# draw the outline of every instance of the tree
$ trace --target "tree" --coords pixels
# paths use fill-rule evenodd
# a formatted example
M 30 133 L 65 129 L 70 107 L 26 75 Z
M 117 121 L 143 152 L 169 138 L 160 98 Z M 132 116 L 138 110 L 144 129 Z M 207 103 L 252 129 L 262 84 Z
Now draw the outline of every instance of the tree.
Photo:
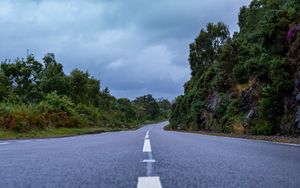
M 88 72 L 84 72 L 79 70 L 80 69 L 76 69 L 72 71 L 69 78 L 70 80 L 71 94 L 73 101 L 75 101 L 77 103 L 81 102 L 84 103 L 88 103 L 88 97 L 87 92 L 88 88 L 87 86 L 89 78 L 89 76 Z
M 0 101 L 1 101 L 7 97 L 11 92 L 11 88 L 12 90 L 10 82 L 7 76 L 1 71 L 0 72 Z
M 71 72 L 71 73 L 69 77 L 71 90 L 72 91 L 70 95 L 75 102 L 78 103 L 93 104 L 91 105 L 99 106 L 100 94 L 100 81 L 90 76 L 88 72 L 84 72 L 79 70 L 80 69 L 76 69 Z
M 171 109 L 171 104 L 169 100 L 164 98 L 162 98 L 158 100 L 158 104 L 160 108 L 160 109 L 167 110 Z
M 89 102 L 90 103 L 94 105 L 99 107 L 100 103 L 100 89 L 101 91 L 100 81 L 93 77 L 91 77 L 88 79 L 87 88 L 87 94 Z
M 169 117 L 171 109 L 171 105 L 172 106 L 169 100 L 167 99 L 162 98 L 158 100 L 158 104 L 160 109 L 160 113 L 162 117 L 167 118 Z
M 121 99 L 117 99 L 117 106 L 118 110 L 122 112 L 123 114 L 124 112 L 124 117 L 123 121 L 124 120 L 127 122 L 132 122 L 135 118 L 136 120 L 136 113 L 134 107 L 129 99 L 125 98 L 119 98 Z
M 26 60 L 22 59 L 16 59 L 14 63 L 5 62 L 1 63 L 1 69 L 3 72 L 9 79 L 12 84 L 14 91 L 14 93 L 20 97 L 23 101 L 35 101 L 40 99 L 41 97 L 39 96 L 38 87 L 40 81 L 42 69 L 42 64 L 41 64 L 37 61 L 35 59 L 33 55 L 29 55 Z
M 63 71 L 63 67 L 62 64 L 56 62 L 54 54 L 50 53 L 49 53 L 47 54 L 46 54 L 44 58 L 43 57 L 45 68 L 43 72 L 42 71 L 42 76 L 41 80 L 40 87 L 45 94 L 50 93 L 55 91 L 60 95 L 68 95 L 70 91 L 69 81 L 67 77 L 65 75 Z
M 138 97 L 134 100 L 134 104 L 138 106 L 141 106 L 144 110 L 146 115 L 146 119 L 150 119 L 149 120 L 158 118 L 160 112 L 159 110 L 159 106 L 157 102 L 153 97 L 153 96 L 149 94 L 147 95 L 143 95 L 145 96 Z
M 113 97 L 110 93 L 109 89 L 107 87 L 103 89 L 100 93 L 100 107 L 102 107 L 106 109 L 112 109 L 113 106 L 116 100 L 115 97 Z
M 200 32 L 199 36 L 196 38 L 194 43 L 190 44 L 190 53 L 189 60 L 192 72 L 191 75 L 196 75 L 197 72 L 200 72 L 206 69 L 213 63 L 217 56 L 219 52 L 221 46 L 226 43 L 230 36 L 229 30 L 225 24 L 221 22 L 220 22 L 216 24 L 210 23 L 208 23 L 206 29 L 202 29 Z

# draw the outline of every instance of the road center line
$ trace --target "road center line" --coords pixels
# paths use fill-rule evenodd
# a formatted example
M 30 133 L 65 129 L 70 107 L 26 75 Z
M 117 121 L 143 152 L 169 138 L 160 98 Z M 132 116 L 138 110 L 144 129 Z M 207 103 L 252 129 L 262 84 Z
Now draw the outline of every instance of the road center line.
M 154 163 L 157 162 L 153 159 L 145 159 L 141 162 L 146 163 Z
M 148 159 L 144 159 L 142 162 L 147 164 L 146 168 L 146 172 L 147 176 L 145 177 L 138 177 L 138 181 L 137 188 L 162 188 L 162 187 L 159 176 L 152 176 L 152 163 L 153 163 L 157 162 L 153 159 L 151 145 L 149 135 L 149 131 L 151 130 L 147 130 L 144 141 L 143 150 L 143 152 L 147 152 L 148 156 Z
M 152 152 L 151 147 L 150 139 L 145 139 L 144 141 L 143 152 Z
M 149 139 L 149 129 L 146 133 L 145 139 Z
M 160 177 L 156 176 L 151 176 L 153 177 L 139 177 L 138 180 L 137 188 L 162 188 L 162 186 L 160 181 Z
M 146 164 L 147 164 L 146 167 L 146 175 L 148 176 L 152 176 L 153 168 L 153 167 L 152 163 L 148 161 Z M 148 160 L 154 160 L 152 154 L 152 152 L 148 152 Z

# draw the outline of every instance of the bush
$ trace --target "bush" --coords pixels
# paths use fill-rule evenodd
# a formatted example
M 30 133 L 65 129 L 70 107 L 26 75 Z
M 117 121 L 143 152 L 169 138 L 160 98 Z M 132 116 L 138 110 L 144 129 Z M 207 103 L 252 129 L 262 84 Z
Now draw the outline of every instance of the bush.
M 230 98 L 228 96 L 224 95 L 220 97 L 222 98 L 221 99 L 215 110 L 214 115 L 217 119 L 218 119 L 222 118 L 225 114 L 227 109 L 227 107 L 230 102 Z
M 235 67 L 234 65 L 233 72 L 233 76 L 236 81 L 241 84 L 246 83 L 248 81 L 249 77 L 248 71 L 246 66 L 244 65 L 246 64 L 241 63 L 239 65 L 238 63 Z
M 260 122 L 255 122 L 255 125 L 250 127 L 250 134 L 257 135 L 270 135 L 274 133 L 274 126 L 265 121 L 258 121 Z
M 77 115 L 74 110 L 71 114 L 62 110 L 67 106 L 64 102 L 64 108 L 51 105 L 44 101 L 43 101 L 37 105 L 16 104 L 8 103 L 0 103 L 0 128 L 17 132 L 22 133 L 29 132 L 36 129 L 43 130 L 49 128 L 58 128 L 63 127 L 67 128 L 74 127 L 81 127 L 85 126 L 89 124 L 87 116 L 83 114 Z
M 99 108 L 94 107 L 94 106 L 82 104 L 78 104 L 75 109 L 77 113 L 81 116 L 85 116 L 86 117 L 89 124 L 94 125 L 99 125 L 101 120 L 103 119 L 102 114 L 99 109 Z
M 273 86 L 268 85 L 262 88 L 262 97 L 259 102 L 261 118 L 266 119 L 270 121 L 276 121 L 276 120 L 283 112 L 283 99 L 278 94 Z
M 46 95 L 45 99 L 38 104 L 38 109 L 43 112 L 65 112 L 71 115 L 75 113 L 74 109 L 75 105 L 74 104 L 69 97 L 57 95 L 57 93 L 55 92 L 49 93 L 51 94 Z
M 89 124 L 87 118 L 83 115 L 75 115 L 71 116 L 65 112 L 55 112 L 53 113 L 47 113 L 44 115 L 46 120 L 47 126 L 47 127 L 58 128 L 63 128 L 61 127 L 68 128 L 73 128 L 84 127 L 88 125 Z
M 21 104 L 20 105 L 8 103 L 2 103 L 0 106 L 0 127 L 3 128 L 14 131 L 19 132 L 27 132 L 37 127 L 40 127 L 42 123 L 41 122 L 36 116 L 37 115 L 34 111 L 33 107 L 31 105 L 27 105 Z
M 200 115 L 203 110 L 204 108 L 205 110 L 205 103 L 201 101 L 199 101 L 197 102 L 192 104 L 191 109 L 191 113 L 192 119 L 195 121 L 193 122 L 200 123 L 199 121 L 200 119 Z

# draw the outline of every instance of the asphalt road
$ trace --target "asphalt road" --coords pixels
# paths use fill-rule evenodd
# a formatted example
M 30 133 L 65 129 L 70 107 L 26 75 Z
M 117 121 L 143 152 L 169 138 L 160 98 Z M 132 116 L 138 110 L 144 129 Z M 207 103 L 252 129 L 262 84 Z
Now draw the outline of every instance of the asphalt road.
M 148 125 L 136 131 L 119 132 L 52 139 L 37 139 L 0 141 L 0 187 L 6 188 L 13 187 L 31 187 L 35 188 L 48 187 L 95 187 L 100 188 L 137 187 L 141 188 L 150 187 L 156 188 L 215 187 L 295 187 L 300 188 L 300 147 L 257 141 L 210 136 L 195 134 L 164 131 L 162 129 L 166 122 L 154 125 Z

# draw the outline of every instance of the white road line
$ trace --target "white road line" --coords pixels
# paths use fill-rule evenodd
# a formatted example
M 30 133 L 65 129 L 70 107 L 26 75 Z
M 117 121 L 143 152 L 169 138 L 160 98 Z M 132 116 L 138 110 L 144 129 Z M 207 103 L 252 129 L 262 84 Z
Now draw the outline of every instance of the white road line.
M 25 140 L 20 140 L 22 141 L 18 141 L 16 142 L 23 143 L 27 143 L 31 141 Z
M 150 139 L 145 139 L 144 142 L 143 148 L 143 152 L 152 152 L 151 148 Z
M 149 135 L 149 131 L 151 130 L 147 130 L 144 141 L 143 150 L 143 152 L 147 152 L 148 154 L 148 159 L 143 160 L 143 163 L 147 163 L 147 176 L 145 177 L 138 177 L 138 179 L 137 188 L 162 188 L 162 187 L 159 176 L 151 176 L 152 172 L 152 163 L 155 163 L 155 161 L 152 156 L 152 152 L 150 140 Z
M 145 159 L 141 162 L 146 163 L 154 163 L 157 162 L 153 159 Z
M 160 177 L 156 176 L 152 176 L 154 177 L 139 177 L 138 180 L 137 188 L 162 188 L 161 182 L 160 181 Z
M 149 137 L 149 130 L 147 130 L 145 138 L 146 139 L 150 138 Z
M 0 142 L 0 145 L 6 145 L 10 143 L 7 142 Z

